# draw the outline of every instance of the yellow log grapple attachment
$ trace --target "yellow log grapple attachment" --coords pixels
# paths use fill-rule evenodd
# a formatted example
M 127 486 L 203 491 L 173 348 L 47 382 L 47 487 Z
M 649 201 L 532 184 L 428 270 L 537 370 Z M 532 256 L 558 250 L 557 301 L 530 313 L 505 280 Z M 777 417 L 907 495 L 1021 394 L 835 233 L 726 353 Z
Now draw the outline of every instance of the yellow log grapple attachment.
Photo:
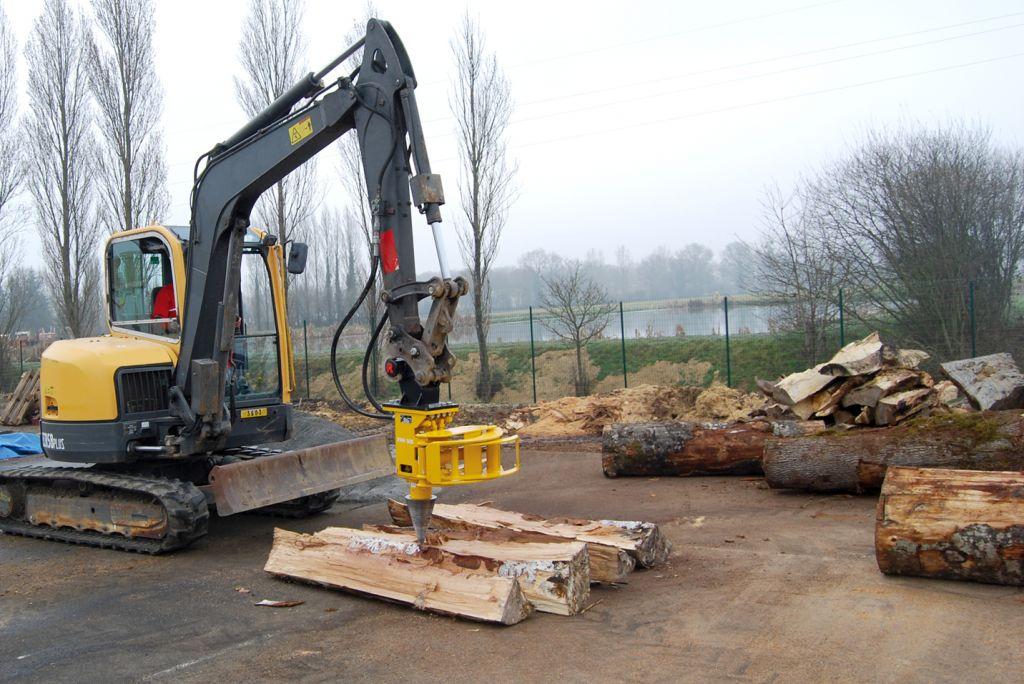
M 458 411 L 458 406 L 448 405 L 427 409 L 413 409 L 396 405 L 385 405 L 385 409 L 394 414 L 396 459 L 396 474 L 410 484 L 410 490 L 406 500 L 418 540 L 423 543 L 436 497 L 432 492 L 433 487 L 469 484 L 495 479 L 516 473 L 520 469 L 519 436 L 506 434 L 501 427 L 480 425 L 449 427 Z M 507 448 L 514 452 L 514 465 L 506 469 L 502 463 L 502 454 Z

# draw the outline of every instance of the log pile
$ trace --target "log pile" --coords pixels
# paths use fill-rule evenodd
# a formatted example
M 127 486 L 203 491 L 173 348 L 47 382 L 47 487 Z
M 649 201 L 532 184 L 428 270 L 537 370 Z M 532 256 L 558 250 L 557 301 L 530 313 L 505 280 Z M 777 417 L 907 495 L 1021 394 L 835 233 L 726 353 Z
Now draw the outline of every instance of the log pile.
M 763 464 L 766 480 L 770 487 L 822 492 L 863 492 L 880 488 L 888 467 L 894 465 L 995 471 L 1024 469 L 1024 418 L 1019 411 L 952 413 L 919 418 L 893 427 L 856 430 L 830 430 L 812 435 L 782 438 L 770 437 L 765 440 Z
M 264 570 L 278 577 L 313 583 L 402 603 L 423 610 L 501 624 L 517 624 L 535 610 L 561 615 L 575 615 L 585 610 L 591 583 L 618 583 L 637 565 L 648 567 L 666 560 L 670 549 L 656 525 L 643 522 L 602 520 L 548 519 L 476 505 L 435 505 L 431 530 L 422 548 L 409 528 L 408 509 L 399 502 L 389 501 L 389 512 L 400 527 L 368 525 L 361 530 L 333 527 L 311 535 L 275 530 L 274 543 Z
M 1024 585 L 1024 472 L 981 472 L 962 470 L 926 469 L 896 467 L 889 469 L 878 504 L 875 533 L 876 559 L 881 572 L 891 575 L 908 575 L 1019 586 Z
M 19 382 L 7 403 L 0 412 L 0 424 L 11 426 L 26 424 L 38 410 L 39 406 L 40 384 L 39 371 L 34 369 L 23 372 Z
M 823 420 L 827 425 L 854 426 L 883 426 L 896 425 L 911 417 L 955 410 L 969 410 L 967 399 L 953 382 L 946 380 L 937 382 L 918 366 L 929 358 L 926 353 L 916 350 L 901 350 L 883 342 L 876 332 L 863 339 L 846 345 L 828 362 L 785 377 L 776 382 L 758 381 L 758 387 L 774 401 L 764 411 L 770 417 L 791 417 L 801 420 Z

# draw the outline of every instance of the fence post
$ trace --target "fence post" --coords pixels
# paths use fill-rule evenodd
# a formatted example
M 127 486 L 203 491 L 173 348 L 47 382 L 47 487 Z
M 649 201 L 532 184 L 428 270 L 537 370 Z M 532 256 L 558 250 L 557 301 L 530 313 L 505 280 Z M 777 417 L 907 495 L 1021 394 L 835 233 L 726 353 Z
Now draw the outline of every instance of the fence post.
M 724 319 L 725 339 L 726 365 L 727 387 L 731 388 L 732 384 L 731 367 L 731 357 L 730 340 L 729 319 L 728 298 L 726 295 L 723 300 L 724 304 Z
M 23 340 L 19 338 L 19 354 L 20 368 L 22 373 L 24 373 L 24 365 L 23 344 Z
M 839 308 L 839 317 L 840 339 L 840 347 L 845 347 L 845 331 L 844 308 L 844 291 L 841 286 L 839 289 L 839 298 L 838 302 Z
M 529 306 L 529 313 L 530 344 L 531 354 L 531 366 L 532 388 L 533 403 L 537 403 L 536 379 L 535 356 L 535 352 L 534 331 L 532 306 Z
M 310 376 L 308 352 L 307 322 L 304 318 L 303 323 L 303 332 L 304 354 L 304 364 L 306 384 L 306 398 L 310 399 Z
M 968 300 L 969 312 L 970 337 L 971 353 L 972 358 L 977 356 L 976 347 L 976 331 L 975 308 L 975 301 L 974 280 L 968 282 L 968 292 L 969 296 Z
M 623 304 L 621 300 L 619 304 L 620 324 L 621 356 L 624 386 L 624 388 L 628 388 L 628 380 L 625 341 Z

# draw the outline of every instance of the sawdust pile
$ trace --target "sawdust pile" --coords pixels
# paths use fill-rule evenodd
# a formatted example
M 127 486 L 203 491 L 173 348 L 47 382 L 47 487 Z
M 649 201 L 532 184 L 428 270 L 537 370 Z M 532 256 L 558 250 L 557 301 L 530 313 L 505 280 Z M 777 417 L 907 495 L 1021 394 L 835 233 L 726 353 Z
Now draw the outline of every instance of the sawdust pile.
M 709 387 L 643 385 L 585 397 L 569 397 L 537 404 L 513 413 L 504 424 L 506 428 L 531 437 L 577 437 L 600 434 L 604 426 L 613 423 L 677 420 L 701 422 L 739 419 L 764 406 L 765 400 L 756 395 L 751 395 L 716 384 Z

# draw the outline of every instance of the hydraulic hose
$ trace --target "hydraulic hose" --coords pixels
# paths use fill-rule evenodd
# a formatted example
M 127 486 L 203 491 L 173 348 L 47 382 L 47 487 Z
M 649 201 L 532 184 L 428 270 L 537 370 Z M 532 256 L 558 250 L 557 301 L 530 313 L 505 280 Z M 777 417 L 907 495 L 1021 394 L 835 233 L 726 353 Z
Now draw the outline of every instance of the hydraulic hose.
M 380 412 L 390 418 L 391 414 L 386 414 L 382 406 L 377 400 L 369 386 L 368 379 L 368 368 L 371 361 L 372 354 L 377 344 L 377 341 L 385 325 L 389 318 L 386 310 L 375 329 L 365 352 L 362 364 L 361 377 L 364 393 L 371 404 Z
M 367 411 L 353 401 L 344 389 L 339 376 L 337 365 L 337 349 L 340 338 L 348 324 L 354 316 L 366 298 L 376 279 L 378 264 L 378 259 L 374 257 L 369 276 L 360 294 L 353 305 L 336 328 L 332 341 L 330 355 L 330 363 L 333 380 L 340 395 L 348 407 L 353 411 L 366 417 L 382 419 L 391 419 L 390 414 L 383 413 L 382 408 L 373 396 L 367 391 L 367 397 L 372 405 L 377 409 L 377 413 Z M 368 354 L 382 327 L 379 324 L 377 330 L 371 338 Z M 366 358 L 365 356 L 362 371 L 364 390 L 366 389 Z M 384 316 L 381 320 L 382 324 L 388 318 Z

